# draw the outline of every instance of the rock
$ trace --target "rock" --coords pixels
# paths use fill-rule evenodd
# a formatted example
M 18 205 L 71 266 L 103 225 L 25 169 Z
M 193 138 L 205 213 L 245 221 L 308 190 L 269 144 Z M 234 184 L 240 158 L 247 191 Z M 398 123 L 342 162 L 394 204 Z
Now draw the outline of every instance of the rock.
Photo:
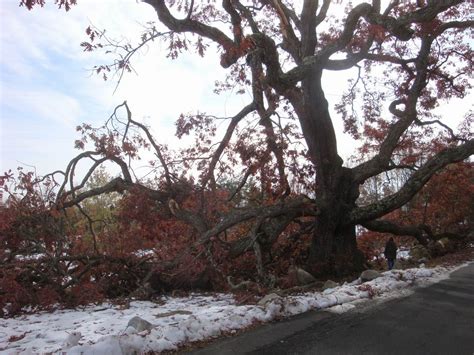
M 291 266 L 288 271 L 288 275 L 290 276 L 294 275 L 294 280 L 295 278 L 298 285 L 299 286 L 301 286 L 309 284 L 315 282 L 316 280 L 311 274 L 304 270 L 300 268 L 293 266 Z
M 450 252 L 454 250 L 455 248 L 455 243 L 454 239 L 450 239 L 446 237 L 445 238 L 439 239 L 436 243 L 442 247 L 442 249 L 448 252 Z
M 259 301 L 257 304 L 258 306 L 262 306 L 263 307 L 268 303 L 281 299 L 281 298 L 282 297 L 275 293 L 271 293 L 265 296 L 261 299 Z
M 287 276 L 283 279 L 285 280 L 280 280 L 280 285 L 284 285 L 284 288 L 299 286 L 303 286 L 314 283 L 317 281 L 311 274 L 304 270 L 293 265 L 288 268 Z
M 361 281 L 364 282 L 373 280 L 381 276 L 380 272 L 379 272 L 375 270 L 369 270 L 371 269 L 363 271 L 360 277 Z
M 428 263 L 428 259 L 424 257 L 419 259 L 418 258 L 417 262 L 424 265 L 427 261 Z
M 436 244 L 437 244 L 442 248 L 447 248 L 450 243 L 450 240 L 447 238 L 443 238 L 438 240 L 437 240 Z
M 445 237 L 436 241 L 433 246 L 431 250 L 433 255 L 437 256 L 441 256 L 453 251 L 454 251 L 455 247 L 455 243 L 453 241 L 446 237 Z
M 339 286 L 339 284 L 331 280 L 327 280 L 324 284 L 322 288 L 323 291 L 327 289 L 334 288 Z
M 138 332 L 141 332 L 145 330 L 151 330 L 154 326 L 154 325 L 147 321 L 137 316 L 135 316 L 128 321 L 127 327 L 131 327 L 135 328 Z

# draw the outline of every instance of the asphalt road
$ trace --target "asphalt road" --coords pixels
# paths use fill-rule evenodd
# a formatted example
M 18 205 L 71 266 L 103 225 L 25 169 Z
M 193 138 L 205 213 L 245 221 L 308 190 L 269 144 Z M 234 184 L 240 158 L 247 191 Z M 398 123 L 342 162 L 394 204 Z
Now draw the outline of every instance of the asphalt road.
M 371 301 L 363 304 L 351 311 L 340 315 L 319 311 L 311 312 L 283 321 L 266 325 L 232 338 L 217 341 L 206 348 L 191 353 L 196 354 L 345 354 L 401 354 L 406 355 L 417 354 L 439 354 L 474 355 L 474 262 L 469 265 L 453 273 L 450 278 L 425 288 L 419 288 L 410 296 L 383 302 Z

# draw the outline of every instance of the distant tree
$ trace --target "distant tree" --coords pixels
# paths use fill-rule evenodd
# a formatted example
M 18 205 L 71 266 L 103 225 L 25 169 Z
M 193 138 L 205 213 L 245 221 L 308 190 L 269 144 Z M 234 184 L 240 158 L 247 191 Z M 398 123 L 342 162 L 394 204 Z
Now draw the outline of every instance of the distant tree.
M 473 164 L 470 160 L 450 165 L 434 175 L 412 199 L 402 206 L 386 215 L 381 220 L 367 223 L 367 225 L 380 232 L 386 232 L 401 236 L 414 236 L 420 244 L 434 246 L 432 242 L 444 237 L 448 237 L 461 241 L 468 235 L 472 227 L 473 206 L 471 202 L 474 198 L 473 181 Z M 450 135 L 437 132 L 437 136 L 432 138 L 428 132 L 429 143 L 419 135 L 424 132 L 409 133 L 405 137 L 404 141 L 395 151 L 396 164 L 417 167 L 422 166 L 429 156 L 433 154 L 433 150 L 440 152 L 450 143 L 451 139 Z M 361 189 L 359 203 L 375 203 L 399 190 L 410 178 L 411 173 L 409 168 L 388 171 L 381 175 L 372 177 L 365 182 Z M 374 146 L 370 147 L 366 144 L 361 147 L 362 157 L 369 151 L 377 148 Z M 368 239 L 368 235 L 379 235 L 375 233 L 364 233 L 364 239 Z
M 430 241 L 446 237 L 450 237 L 459 240 L 467 236 L 472 229 L 474 221 L 474 210 L 472 203 L 474 196 L 473 182 L 474 178 L 474 171 L 472 162 L 462 162 L 452 165 L 435 175 L 412 200 L 401 208 L 392 212 L 385 217 L 385 222 L 390 221 L 399 225 L 399 229 L 393 229 L 392 233 L 398 235 L 411 235 L 417 237 L 418 241 L 425 245 Z M 403 226 L 409 226 L 406 230 Z
M 341 16 L 330 11 L 343 6 L 336 1 L 224 0 L 220 3 L 188 0 L 144 0 L 157 12 L 157 23 L 149 25 L 137 45 L 123 45 L 108 38 L 104 32 L 88 27 L 86 32 L 90 39 L 82 44 L 85 51 L 110 50 L 120 56 L 111 64 L 98 65 L 95 71 L 106 78 L 109 72 L 117 71 L 120 76 L 131 69 L 133 56 L 145 45 L 160 39 L 168 44 L 169 57 L 174 58 L 189 50 L 195 50 L 202 56 L 215 45 L 221 53 L 220 65 L 230 71 L 227 80 L 217 85 L 216 91 L 251 92 L 251 100 L 235 116 L 227 118 L 227 129 L 220 138 L 216 126 L 216 117 L 202 113 L 182 115 L 176 122 L 178 137 L 195 133 L 196 143 L 178 154 L 170 151 L 152 137 L 148 128 L 135 120 L 127 103 L 120 104 L 104 127 L 97 129 L 84 125 L 78 128 L 84 137 L 76 143 L 78 148 L 84 148 L 86 141 L 94 143 L 94 150 L 86 150 L 72 160 L 65 172 L 66 179 L 59 192 L 57 203 L 64 208 L 79 204 L 91 197 L 106 193 L 140 190 L 165 210 L 170 198 L 180 206 L 172 211 L 177 219 L 192 227 L 198 238 L 195 242 L 210 249 L 228 233 L 240 232 L 240 252 L 252 250 L 258 260 L 294 223 L 305 226 L 302 230 L 312 235 L 306 264 L 312 273 L 346 273 L 363 268 L 363 258 L 356 245 L 356 226 L 361 225 L 374 231 L 395 232 L 399 227 L 393 222 L 380 219 L 411 201 L 429 180 L 449 165 L 469 158 L 474 153 L 474 141 L 469 129 L 456 132 L 433 113 L 434 108 L 455 98 L 465 98 L 472 84 L 472 2 L 464 0 L 393 1 L 349 2 Z M 328 105 L 323 77 L 331 78 L 333 72 L 355 70 L 358 74 L 350 84 L 337 108 L 337 117 L 344 121 L 346 131 L 370 146 L 365 160 L 351 168 L 345 167 L 338 151 L 333 117 Z M 360 187 L 370 179 L 392 171 L 402 171 L 406 178 L 396 191 L 390 191 L 373 201 L 358 202 Z M 240 181 L 235 188 L 242 189 L 252 176 L 262 194 L 258 205 L 232 205 L 232 193 L 226 198 L 209 196 L 219 191 L 219 182 L 223 179 Z M 150 186 L 135 178 L 129 161 L 138 157 L 140 147 L 150 148 L 157 158 L 153 163 L 159 184 Z M 119 165 L 122 175 L 99 187 L 80 191 L 94 170 L 107 160 Z M 424 145 L 423 159 L 397 159 L 397 151 L 407 143 Z M 77 162 L 92 158 L 92 169 L 77 187 L 72 183 Z M 199 170 L 199 180 L 186 184 L 182 173 L 191 167 Z M 449 132 L 442 148 L 431 139 L 441 131 Z M 21 0 L 29 8 L 44 3 L 40 0 Z M 222 210 L 214 210 L 205 200 L 220 201 Z M 67 9 L 76 1 L 55 1 Z
M 77 205 L 78 209 L 77 223 L 79 224 L 75 226 L 81 228 L 85 234 L 89 236 L 95 248 L 98 248 L 97 233 L 103 233 L 105 229 L 116 229 L 115 216 L 115 211 L 116 207 L 120 201 L 120 195 L 115 192 L 108 194 L 103 194 L 94 196 L 88 199 L 82 205 Z M 95 170 L 88 180 L 84 187 L 85 191 L 100 187 L 110 181 L 111 177 L 106 171 L 104 166 L 101 166 Z M 80 218 L 81 214 L 84 218 Z

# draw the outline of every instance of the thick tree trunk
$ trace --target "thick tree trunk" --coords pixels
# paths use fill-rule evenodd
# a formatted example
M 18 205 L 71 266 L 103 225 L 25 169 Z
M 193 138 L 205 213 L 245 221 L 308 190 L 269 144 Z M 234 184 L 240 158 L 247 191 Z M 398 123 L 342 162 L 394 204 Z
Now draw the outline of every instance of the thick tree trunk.
M 311 245 L 307 268 L 313 275 L 331 275 L 340 276 L 349 275 L 361 271 L 365 268 L 365 259 L 363 255 L 357 247 L 355 226 L 347 226 L 341 223 L 334 223 L 338 216 L 328 216 L 328 218 L 319 218 L 317 222 Z
M 298 98 L 293 98 L 292 102 L 298 115 L 311 158 L 316 168 L 316 197 L 320 204 L 320 214 L 316 217 L 315 228 L 307 268 L 314 274 L 328 274 L 344 275 L 362 269 L 364 264 L 364 258 L 357 248 L 355 230 L 355 225 L 347 224 L 349 214 L 356 207 L 355 202 L 359 194 L 359 186 L 355 181 L 351 170 L 342 166 L 343 160 L 338 156 L 336 137 L 328 106 L 321 83 L 322 70 L 316 63 L 312 70 L 302 82 L 302 100 L 298 102 Z
M 326 190 L 326 200 L 321 209 L 320 213 L 317 217 L 315 223 L 315 229 L 310 250 L 308 261 L 308 269 L 315 275 L 329 274 L 340 276 L 351 274 L 360 271 L 364 268 L 365 259 L 357 247 L 355 225 L 347 223 L 350 211 L 355 207 L 355 202 L 358 196 L 358 185 L 353 182 L 351 170 L 346 168 L 341 168 L 339 176 L 335 177 L 336 183 L 330 191 Z

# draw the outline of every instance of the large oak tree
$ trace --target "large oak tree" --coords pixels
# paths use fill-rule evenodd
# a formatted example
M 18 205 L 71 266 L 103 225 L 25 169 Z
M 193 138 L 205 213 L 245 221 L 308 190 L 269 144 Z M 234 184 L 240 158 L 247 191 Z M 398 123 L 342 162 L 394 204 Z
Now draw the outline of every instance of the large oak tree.
M 455 98 L 463 98 L 470 92 L 472 67 L 472 2 L 465 0 L 388 1 L 354 2 L 354 6 L 343 7 L 342 1 L 231 0 L 215 1 L 171 0 L 143 0 L 156 10 L 157 25 L 152 24 L 137 45 L 120 45 L 105 37 L 103 32 L 88 27 L 89 42 L 82 43 L 85 50 L 94 50 L 114 45 L 120 55 L 114 63 L 96 66 L 97 72 L 118 71 L 120 75 L 130 69 L 133 56 L 144 45 L 158 39 L 168 42 L 171 58 L 189 48 L 195 48 L 205 59 L 205 52 L 217 47 L 221 54 L 219 65 L 229 70 L 229 79 L 218 88 L 247 88 L 251 95 L 248 104 L 227 121 L 227 126 L 222 135 L 215 131 L 216 117 L 204 114 L 181 116 L 177 123 L 179 136 L 196 130 L 199 143 L 183 152 L 180 164 L 150 133 L 149 129 L 134 119 L 126 102 L 116 108 L 124 111 L 126 119 L 120 121 L 115 113 L 111 118 L 108 134 L 101 135 L 87 126 L 80 128 L 85 137 L 95 140 L 95 150 L 85 151 L 72 160 L 65 172 L 66 178 L 57 201 L 66 209 L 94 195 L 137 188 L 170 208 L 175 216 L 193 227 L 200 236 L 199 243 L 212 243 L 214 239 L 243 223 L 252 227 L 233 246 L 237 253 L 252 247 L 258 255 L 261 248 L 273 244 L 287 227 L 296 221 L 311 221 L 312 242 L 306 266 L 314 273 L 331 271 L 340 273 L 361 268 L 363 260 L 356 244 L 356 227 L 360 225 L 373 230 L 400 234 L 401 227 L 382 218 L 409 202 L 432 177 L 448 165 L 468 159 L 474 153 L 474 142 L 468 130 L 457 132 L 435 116 L 432 109 Z M 211 218 L 200 210 L 174 205 L 181 195 L 217 190 L 224 176 L 232 176 L 236 190 L 244 191 L 246 185 L 256 184 L 264 193 L 259 205 L 254 203 L 235 204 L 217 218 Z M 136 144 L 149 145 L 156 155 L 161 184 L 159 189 L 147 186 L 134 177 L 125 158 L 136 154 Z M 358 200 L 360 188 L 368 179 L 396 169 L 401 170 L 408 176 L 398 190 L 366 205 Z M 352 167 L 345 166 L 338 150 L 333 119 L 344 119 L 345 130 L 356 138 L 372 142 L 365 160 Z M 324 79 L 339 71 L 357 72 L 334 115 L 328 104 Z M 121 168 L 123 175 L 102 186 L 86 191 L 80 190 L 94 170 L 106 161 L 112 161 Z M 184 187 L 179 171 L 197 161 L 201 179 L 190 189 Z M 93 167 L 77 187 L 72 184 L 76 164 L 87 157 L 93 159 Z M 416 151 L 417 139 L 423 143 L 423 159 L 401 160 L 398 154 L 401 148 L 406 151 L 408 141 Z M 442 146 L 422 139 L 438 133 L 446 137 Z M 403 226 L 406 234 L 420 235 L 424 231 L 416 226 Z M 43 1 L 23 0 L 23 4 L 30 8 Z M 304 143 L 304 149 L 297 149 L 294 142 L 300 138 Z M 112 124 L 114 120 L 123 124 L 121 132 Z M 144 137 L 132 137 L 132 128 Z M 76 1 L 56 1 L 62 6 Z

